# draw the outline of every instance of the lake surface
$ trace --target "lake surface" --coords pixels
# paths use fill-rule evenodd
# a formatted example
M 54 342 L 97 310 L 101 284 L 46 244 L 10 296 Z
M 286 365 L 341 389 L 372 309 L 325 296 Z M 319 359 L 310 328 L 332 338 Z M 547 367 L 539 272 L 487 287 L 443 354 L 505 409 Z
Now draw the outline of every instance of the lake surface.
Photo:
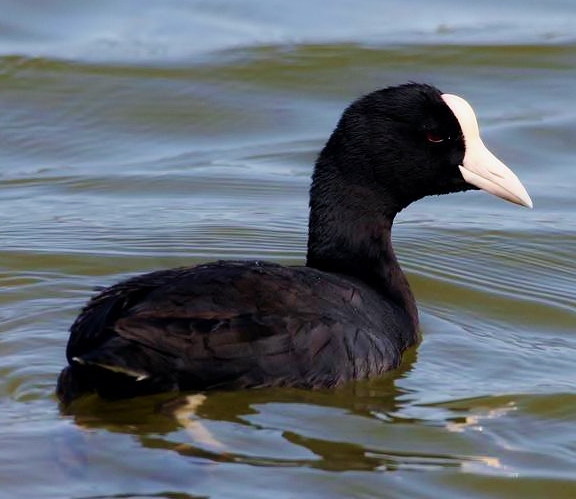
M 0 498 L 479 498 L 575 498 L 576 484 L 576 4 L 572 0 L 531 2 L 486 0 L 472 7 L 453 0 L 435 2 L 358 0 L 333 2 L 250 0 L 235 2 L 104 0 L 97 2 L 0 0 Z M 486 144 L 520 176 L 534 200 L 535 210 L 522 209 L 478 191 L 423 200 L 402 213 L 394 230 L 395 246 L 419 303 L 424 339 L 397 371 L 377 380 L 352 384 L 334 391 L 265 390 L 210 394 L 192 417 L 169 395 L 111 403 L 88 397 L 64 412 L 53 395 L 57 373 L 63 366 L 68 327 L 94 288 L 144 271 L 223 258 L 261 258 L 288 264 L 302 263 L 305 253 L 309 176 L 316 155 L 348 102 L 374 89 L 410 80 L 424 81 L 466 98 L 476 107 Z

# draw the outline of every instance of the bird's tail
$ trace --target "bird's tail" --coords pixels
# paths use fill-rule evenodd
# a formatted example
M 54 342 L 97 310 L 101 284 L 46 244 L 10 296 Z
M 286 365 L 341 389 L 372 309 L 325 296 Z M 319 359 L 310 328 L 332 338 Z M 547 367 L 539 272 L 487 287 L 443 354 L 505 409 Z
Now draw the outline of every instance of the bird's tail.
M 108 342 L 98 349 L 80 357 L 73 357 L 69 359 L 69 366 L 63 369 L 58 378 L 56 393 L 62 404 L 67 405 L 84 394 L 95 392 L 105 399 L 113 399 L 128 398 L 167 391 L 178 391 L 178 383 L 172 372 L 157 362 L 163 369 L 150 370 L 142 367 L 152 365 L 151 352 L 137 344 L 133 344 L 122 339 L 118 338 Z M 156 371 L 155 375 L 149 374 Z
M 85 393 L 93 392 L 95 388 L 90 378 L 82 367 L 78 365 L 69 365 L 62 370 L 57 381 L 56 395 L 57 395 L 62 404 L 67 405 Z

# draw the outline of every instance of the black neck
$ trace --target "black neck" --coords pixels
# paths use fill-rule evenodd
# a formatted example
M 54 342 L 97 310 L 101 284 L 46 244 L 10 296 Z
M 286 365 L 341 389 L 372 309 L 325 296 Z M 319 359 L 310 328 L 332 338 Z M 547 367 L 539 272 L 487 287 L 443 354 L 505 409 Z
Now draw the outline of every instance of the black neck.
M 313 179 L 311 191 L 307 266 L 328 272 L 342 274 L 359 279 L 404 309 L 409 316 L 416 331 L 418 324 L 418 316 L 415 301 L 407 280 L 400 267 L 392 247 L 391 236 L 392 223 L 399 209 L 391 199 L 381 192 L 375 193 L 373 187 L 335 181 L 333 169 L 322 165 L 319 160 Z

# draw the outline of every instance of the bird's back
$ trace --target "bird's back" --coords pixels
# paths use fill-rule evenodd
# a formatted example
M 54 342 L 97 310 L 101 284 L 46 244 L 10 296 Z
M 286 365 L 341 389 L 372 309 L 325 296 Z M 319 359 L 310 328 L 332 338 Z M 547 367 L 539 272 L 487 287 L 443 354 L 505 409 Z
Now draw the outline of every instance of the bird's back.
M 90 301 L 72 326 L 67 351 L 69 366 L 60 375 L 58 391 L 61 399 L 66 401 L 85 391 L 96 391 L 106 397 L 123 397 L 168 390 L 195 390 L 239 388 L 262 386 L 294 386 L 310 388 L 334 386 L 344 381 L 377 375 L 398 365 L 403 351 L 417 340 L 405 311 L 362 283 L 307 267 L 288 267 L 262 262 L 226 262 L 155 272 L 124 281 L 104 290 Z

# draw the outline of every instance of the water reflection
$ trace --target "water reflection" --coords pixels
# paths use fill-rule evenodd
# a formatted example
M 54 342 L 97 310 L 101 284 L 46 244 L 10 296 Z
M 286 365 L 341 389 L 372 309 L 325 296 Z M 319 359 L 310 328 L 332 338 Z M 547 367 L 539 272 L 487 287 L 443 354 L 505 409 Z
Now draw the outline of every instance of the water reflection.
M 169 394 L 114 402 L 105 402 L 94 396 L 87 397 L 62 410 L 62 414 L 73 419 L 77 428 L 69 442 L 61 450 L 81 457 L 90 451 L 90 435 L 92 431 L 104 429 L 109 432 L 133 435 L 143 448 L 173 452 L 198 462 L 233 463 L 253 466 L 300 467 L 336 472 L 351 471 L 439 470 L 447 468 L 458 468 L 464 471 L 487 469 L 506 471 L 497 457 L 461 453 L 451 453 L 434 443 L 434 435 L 459 432 L 479 421 L 479 416 L 462 415 L 462 410 L 430 409 L 435 415 L 429 419 L 410 416 L 410 393 L 398 387 L 397 380 L 409 374 L 417 357 L 413 350 L 399 371 L 379 379 L 353 383 L 335 391 L 312 392 L 290 389 L 271 389 L 174 396 Z M 495 409 L 485 417 L 492 418 L 507 414 L 505 410 Z M 443 417 L 438 418 L 438 411 L 442 411 Z

